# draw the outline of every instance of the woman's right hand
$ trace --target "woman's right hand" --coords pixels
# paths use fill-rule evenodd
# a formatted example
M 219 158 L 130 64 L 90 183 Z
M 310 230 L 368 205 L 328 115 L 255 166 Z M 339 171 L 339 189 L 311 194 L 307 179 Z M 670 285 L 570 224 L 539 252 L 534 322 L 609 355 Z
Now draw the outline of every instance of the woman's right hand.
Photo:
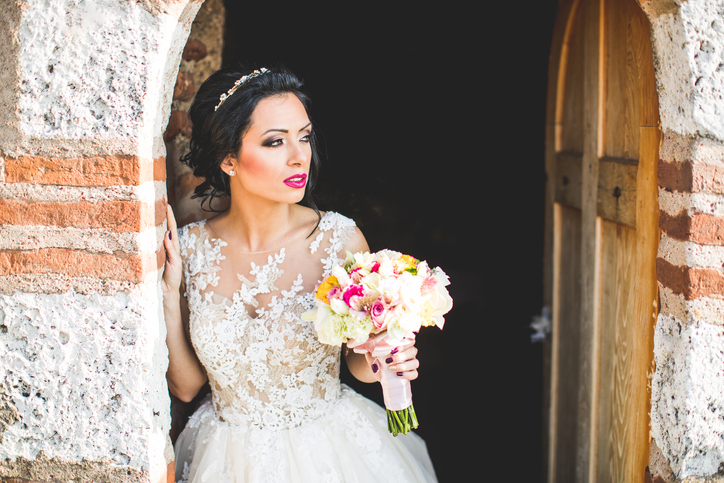
M 171 206 L 167 204 L 167 218 L 168 230 L 164 236 L 164 245 L 166 252 L 166 259 L 163 277 L 162 290 L 164 294 L 178 294 L 182 278 L 182 266 L 176 221 Z

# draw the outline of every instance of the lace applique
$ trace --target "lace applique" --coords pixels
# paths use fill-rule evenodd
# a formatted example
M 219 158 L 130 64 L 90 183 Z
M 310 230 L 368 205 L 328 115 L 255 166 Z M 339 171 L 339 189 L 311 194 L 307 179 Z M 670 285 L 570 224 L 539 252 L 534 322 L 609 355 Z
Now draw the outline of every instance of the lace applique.
M 301 313 L 314 307 L 313 294 L 304 290 L 304 276 L 301 272 L 289 282 L 291 286 L 277 287 L 289 262 L 286 249 L 268 257 L 266 264 L 251 264 L 250 278 L 237 273 L 241 286 L 231 298 L 219 303 L 211 287 L 217 287 L 222 276 L 220 262 L 226 259 L 221 250 L 228 244 L 220 239 L 210 239 L 204 221 L 185 226 L 178 231 L 184 266 L 184 276 L 190 315 L 189 322 L 192 344 L 209 377 L 214 410 L 219 420 L 234 425 L 241 424 L 274 429 L 284 429 L 296 426 L 306 419 L 321 417 L 340 393 L 339 372 L 339 347 L 323 345 L 318 342 L 312 323 L 301 320 Z M 319 281 L 345 257 L 342 251 L 354 232 L 354 221 L 336 213 L 326 212 L 319 224 L 319 233 L 308 246 L 311 255 L 320 250 L 324 255 L 310 280 Z M 269 304 L 258 309 L 258 294 L 271 294 Z M 249 316 L 248 307 L 255 307 L 256 317 Z

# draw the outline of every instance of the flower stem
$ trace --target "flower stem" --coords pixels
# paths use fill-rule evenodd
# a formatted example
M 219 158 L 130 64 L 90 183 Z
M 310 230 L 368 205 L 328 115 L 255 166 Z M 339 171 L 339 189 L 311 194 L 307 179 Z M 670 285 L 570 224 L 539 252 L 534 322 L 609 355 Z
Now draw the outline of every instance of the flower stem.
M 387 415 L 388 431 L 395 436 L 399 434 L 406 434 L 410 431 L 417 428 L 419 425 L 413 404 L 412 403 L 409 407 L 398 411 L 387 410 Z

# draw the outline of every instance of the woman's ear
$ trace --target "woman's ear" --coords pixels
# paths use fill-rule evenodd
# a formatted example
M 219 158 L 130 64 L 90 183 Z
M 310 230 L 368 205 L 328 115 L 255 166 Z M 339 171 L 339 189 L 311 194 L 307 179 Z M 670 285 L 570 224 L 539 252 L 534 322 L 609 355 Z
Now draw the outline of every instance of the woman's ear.
M 235 167 L 236 157 L 232 154 L 228 154 L 222 161 L 220 165 L 221 169 L 229 176 L 235 176 Z

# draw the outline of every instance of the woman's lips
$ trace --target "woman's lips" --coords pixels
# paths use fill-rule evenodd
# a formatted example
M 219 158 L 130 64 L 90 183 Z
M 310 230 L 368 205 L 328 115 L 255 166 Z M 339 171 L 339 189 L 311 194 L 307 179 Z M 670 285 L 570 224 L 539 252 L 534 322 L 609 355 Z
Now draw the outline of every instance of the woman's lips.
M 304 188 L 306 184 L 307 175 L 303 173 L 301 174 L 294 175 L 284 180 L 283 183 L 293 188 L 297 189 Z

